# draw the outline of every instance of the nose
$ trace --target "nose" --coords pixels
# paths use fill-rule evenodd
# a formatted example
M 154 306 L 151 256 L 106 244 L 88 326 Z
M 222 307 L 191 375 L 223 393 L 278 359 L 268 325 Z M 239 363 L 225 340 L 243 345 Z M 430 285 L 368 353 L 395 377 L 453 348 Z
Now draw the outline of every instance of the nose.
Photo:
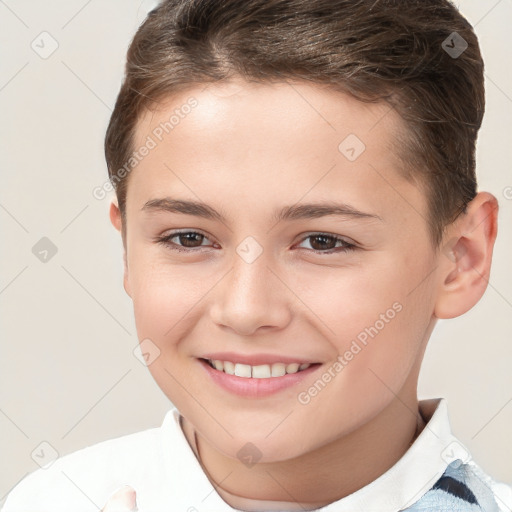
M 211 309 L 211 317 L 214 323 L 221 327 L 230 329 L 240 335 L 249 336 L 254 334 L 259 330 L 282 329 L 290 322 L 291 314 L 290 302 L 293 295 L 278 277 L 275 270 L 269 266 L 270 260 L 266 257 L 265 251 L 254 261 L 248 262 L 236 254 L 231 269 L 218 285 Z

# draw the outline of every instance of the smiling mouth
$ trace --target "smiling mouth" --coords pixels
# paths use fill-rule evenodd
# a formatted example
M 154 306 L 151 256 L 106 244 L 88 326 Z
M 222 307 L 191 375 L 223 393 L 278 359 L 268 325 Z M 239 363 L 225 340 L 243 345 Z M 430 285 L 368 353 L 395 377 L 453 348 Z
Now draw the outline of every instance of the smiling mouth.
M 226 361 L 206 359 L 201 359 L 214 369 L 227 374 L 245 378 L 266 378 L 281 377 L 285 375 L 298 373 L 310 367 L 319 365 L 321 363 L 281 363 L 279 362 L 271 364 L 255 365 L 255 366 L 239 363 L 234 363 L 230 361 Z

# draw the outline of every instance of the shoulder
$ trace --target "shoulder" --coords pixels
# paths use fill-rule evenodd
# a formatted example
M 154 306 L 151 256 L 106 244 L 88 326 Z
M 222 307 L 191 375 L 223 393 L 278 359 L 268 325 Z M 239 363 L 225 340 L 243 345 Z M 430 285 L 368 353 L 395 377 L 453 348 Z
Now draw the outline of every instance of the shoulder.
M 459 510 L 479 512 L 509 512 L 512 508 L 512 488 L 504 483 L 495 481 L 488 475 L 471 459 L 465 463 L 460 460 L 456 460 L 450 463 L 443 474 L 423 497 L 406 511 L 437 510 L 441 512 Z
M 470 475 L 467 479 L 468 483 L 473 481 L 473 487 L 475 487 L 477 496 L 481 496 L 480 502 L 485 504 L 485 499 L 484 497 L 485 491 L 488 491 L 489 497 L 493 497 L 498 512 L 510 512 L 512 509 L 512 486 L 508 485 L 503 482 L 497 481 L 487 474 L 472 460 L 464 466 L 467 466 L 466 473 Z M 483 511 L 488 508 L 482 507 Z
M 154 467 L 160 452 L 159 446 L 161 442 L 161 428 L 153 428 L 103 441 L 60 457 L 50 465 L 32 472 L 19 482 L 9 494 L 1 512 L 53 512 L 68 510 L 71 503 L 74 511 L 98 511 L 115 490 L 133 479 L 146 467 Z

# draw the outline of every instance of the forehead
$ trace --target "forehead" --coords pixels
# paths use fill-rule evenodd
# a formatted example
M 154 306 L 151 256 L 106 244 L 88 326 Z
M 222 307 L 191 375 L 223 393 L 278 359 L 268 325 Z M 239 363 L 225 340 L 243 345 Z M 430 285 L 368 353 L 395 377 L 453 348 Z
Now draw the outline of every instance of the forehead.
M 416 187 L 404 180 L 399 170 L 403 164 L 399 159 L 396 135 L 404 128 L 403 121 L 387 103 L 363 103 L 348 95 L 319 85 L 300 82 L 267 84 L 233 81 L 192 87 L 161 102 L 155 110 L 145 112 L 139 121 L 134 139 L 134 148 L 141 148 L 150 138 L 154 146 L 132 174 L 128 194 L 137 195 L 140 201 L 173 194 L 178 191 L 192 199 L 207 196 L 216 198 L 223 203 L 229 196 L 234 204 L 236 197 L 244 196 L 248 208 L 253 197 L 255 209 L 262 197 L 275 205 L 299 201 L 303 197 L 313 200 L 332 199 L 333 192 L 338 191 L 344 201 L 362 208 L 381 206 L 385 209 L 409 209 L 415 201 L 418 208 L 424 208 L 423 200 Z M 400 196 L 406 193 L 407 202 Z
M 138 121 L 135 137 L 136 145 L 142 143 L 145 136 L 167 122 L 167 128 L 162 135 L 168 135 L 171 131 L 179 135 L 178 125 L 185 124 L 201 138 L 207 131 L 210 137 L 236 135 L 238 139 L 245 133 L 252 133 L 255 144 L 260 136 L 266 137 L 265 144 L 268 150 L 287 142 L 303 138 L 313 142 L 323 140 L 332 147 L 331 141 L 340 141 L 349 133 L 356 135 L 364 142 L 371 137 L 371 132 L 376 130 L 382 143 L 392 143 L 397 132 L 404 128 L 402 120 L 386 102 L 368 103 L 359 101 L 348 94 L 333 90 L 323 85 L 298 82 L 257 83 L 235 79 L 228 82 L 198 85 L 164 99 L 152 111 L 146 110 Z M 256 126 L 259 132 L 254 132 Z

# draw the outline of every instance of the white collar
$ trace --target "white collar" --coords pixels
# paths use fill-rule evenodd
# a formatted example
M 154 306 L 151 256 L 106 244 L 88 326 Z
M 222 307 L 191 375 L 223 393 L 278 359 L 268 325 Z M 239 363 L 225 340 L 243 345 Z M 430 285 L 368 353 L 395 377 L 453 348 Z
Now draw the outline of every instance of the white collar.
M 400 460 L 387 471 L 375 480 L 361 489 L 338 501 L 321 508 L 324 512 L 395 512 L 406 508 L 418 500 L 443 474 L 448 464 L 457 459 L 462 459 L 465 463 L 469 457 L 469 451 L 452 435 L 449 422 L 446 399 L 439 398 L 419 401 L 420 412 L 426 422 L 426 426 Z M 179 422 L 180 412 L 174 407 L 166 414 L 162 427 L 162 449 L 173 456 L 165 457 L 169 462 L 166 471 L 170 480 L 183 482 L 183 493 L 188 495 L 188 503 L 202 512 L 215 512 L 236 510 L 228 505 L 215 490 L 199 463 L 182 430 Z M 172 441 L 177 436 L 181 439 L 175 446 Z M 171 464 L 174 458 L 180 464 Z M 193 496 L 188 494 L 192 488 Z

